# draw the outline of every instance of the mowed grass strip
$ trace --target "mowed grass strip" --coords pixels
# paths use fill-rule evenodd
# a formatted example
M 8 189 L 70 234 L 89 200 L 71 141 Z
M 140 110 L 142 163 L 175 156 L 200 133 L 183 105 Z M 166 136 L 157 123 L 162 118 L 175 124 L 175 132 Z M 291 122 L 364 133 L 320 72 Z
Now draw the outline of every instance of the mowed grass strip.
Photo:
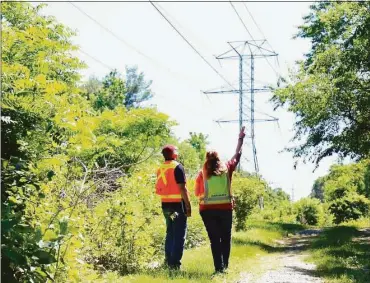
M 296 225 L 255 222 L 248 225 L 248 230 L 240 232 L 233 232 L 233 240 L 230 259 L 230 267 L 227 274 L 213 276 L 214 269 L 212 256 L 210 246 L 208 245 L 195 249 L 185 250 L 182 262 L 182 271 L 177 272 L 173 272 L 163 269 L 159 269 L 148 271 L 144 273 L 131 275 L 104 281 L 105 282 L 128 282 L 137 283 L 152 282 L 150 283 L 169 282 L 177 283 L 184 282 L 228 282 L 239 279 L 242 272 L 257 274 L 262 272 L 266 267 L 261 259 L 270 252 L 276 252 L 280 251 L 278 246 L 276 245 L 275 240 L 281 239 L 289 233 L 303 229 L 304 226 Z
M 309 249 L 311 256 L 308 260 L 316 264 L 317 266 L 317 275 L 325 278 L 327 282 L 334 283 L 370 283 L 370 229 L 358 230 L 357 228 L 349 226 L 340 226 L 325 229 L 323 233 L 315 240 L 313 242 Z

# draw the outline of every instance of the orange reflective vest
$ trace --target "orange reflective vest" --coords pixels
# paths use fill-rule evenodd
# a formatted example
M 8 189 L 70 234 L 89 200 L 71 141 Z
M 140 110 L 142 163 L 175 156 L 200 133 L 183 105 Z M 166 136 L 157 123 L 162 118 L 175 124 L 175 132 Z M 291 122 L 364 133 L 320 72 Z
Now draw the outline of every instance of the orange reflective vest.
M 161 165 L 157 171 L 156 194 L 160 195 L 163 202 L 181 202 L 181 194 L 180 189 L 175 179 L 175 175 L 174 171 L 179 163 L 173 160 L 171 161 L 167 161 Z

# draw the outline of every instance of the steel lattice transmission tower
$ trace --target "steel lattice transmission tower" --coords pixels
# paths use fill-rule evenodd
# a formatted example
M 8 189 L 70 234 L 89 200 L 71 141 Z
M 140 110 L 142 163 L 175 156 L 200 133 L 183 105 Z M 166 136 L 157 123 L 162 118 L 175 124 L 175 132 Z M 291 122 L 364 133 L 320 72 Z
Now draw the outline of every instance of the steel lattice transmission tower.
M 247 125 L 247 136 L 251 141 L 254 167 L 256 173 L 259 174 L 259 168 L 257 156 L 255 137 L 255 123 L 257 122 L 278 121 L 278 119 L 269 115 L 270 119 L 255 119 L 255 93 L 270 91 L 270 88 L 265 87 L 255 88 L 255 59 L 278 56 L 278 54 L 273 51 L 266 49 L 263 45 L 268 41 L 264 40 L 248 40 L 246 41 L 238 41 L 228 42 L 231 48 L 231 49 L 216 57 L 216 59 L 223 60 L 239 60 L 239 88 L 231 89 L 225 89 L 214 91 L 205 91 L 204 94 L 213 94 L 236 93 L 239 95 L 239 118 L 236 120 L 217 120 L 218 123 L 226 123 L 239 122 L 239 129 L 243 127 L 243 122 L 249 122 Z M 250 94 L 250 99 L 245 104 L 243 99 L 249 98 L 244 94 Z M 247 71 L 250 71 L 250 77 L 245 80 L 244 79 L 247 75 Z M 250 70 L 245 70 L 245 67 L 250 67 Z M 239 171 L 240 169 L 240 163 L 239 165 Z

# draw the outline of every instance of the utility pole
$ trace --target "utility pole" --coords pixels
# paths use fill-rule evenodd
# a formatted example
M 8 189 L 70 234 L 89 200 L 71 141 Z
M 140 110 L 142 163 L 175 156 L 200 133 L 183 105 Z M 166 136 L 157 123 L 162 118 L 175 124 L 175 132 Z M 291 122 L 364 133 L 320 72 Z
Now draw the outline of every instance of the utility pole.
M 291 199 L 292 204 L 294 201 L 294 185 L 292 185 Z
M 216 57 L 216 59 L 223 60 L 239 60 L 239 89 L 233 89 L 213 91 L 205 91 L 204 94 L 215 94 L 238 93 L 239 97 L 239 115 L 238 120 L 217 120 L 216 123 L 228 123 L 239 122 L 239 130 L 243 127 L 243 122 L 247 122 L 247 128 L 246 126 L 247 133 L 246 137 L 251 140 L 251 144 L 253 157 L 254 171 L 258 176 L 259 170 L 255 138 L 255 123 L 259 122 L 278 121 L 278 119 L 269 115 L 270 119 L 255 119 L 255 93 L 265 92 L 271 90 L 266 87 L 255 88 L 255 59 L 277 56 L 278 54 L 273 51 L 266 49 L 263 45 L 268 41 L 264 40 L 248 40 L 246 41 L 238 41 L 228 42 L 231 48 L 231 49 Z M 250 80 L 248 85 L 244 80 L 244 71 L 243 69 L 244 63 L 250 63 Z M 250 102 L 246 105 L 242 104 L 246 93 L 250 93 Z M 240 163 L 238 169 L 241 170 Z

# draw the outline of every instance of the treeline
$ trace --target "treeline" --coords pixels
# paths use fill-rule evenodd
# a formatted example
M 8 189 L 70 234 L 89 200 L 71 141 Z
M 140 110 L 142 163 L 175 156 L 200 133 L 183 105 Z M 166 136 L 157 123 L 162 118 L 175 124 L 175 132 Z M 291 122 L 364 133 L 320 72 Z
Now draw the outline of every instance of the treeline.
M 351 159 L 353 163 L 349 165 L 336 165 L 332 166 L 328 175 L 318 179 L 313 186 L 311 197 L 300 201 L 299 217 L 300 221 L 310 224 L 337 224 L 348 221 L 355 220 L 368 216 L 369 208 L 370 114 L 370 50 L 369 46 L 370 32 L 370 3 L 365 1 L 349 2 L 336 2 L 324 1 L 311 5 L 310 13 L 304 17 L 304 23 L 299 28 L 296 36 L 311 41 L 311 47 L 304 60 L 298 62 L 287 78 L 281 78 L 282 86 L 274 91 L 273 101 L 277 107 L 287 106 L 288 110 L 296 115 L 294 146 L 287 148 L 297 158 L 297 162 L 301 159 L 319 164 L 322 159 L 328 156 L 335 155 L 342 159 L 346 158 Z M 319 215 L 325 215 L 324 219 L 319 220 Z
M 330 170 L 329 174 L 316 180 L 312 189 L 311 197 L 319 200 L 333 217 L 332 221 L 336 224 L 339 224 L 343 222 L 354 220 L 369 216 L 370 206 L 370 160 L 364 160 L 360 162 L 347 165 L 333 165 Z

